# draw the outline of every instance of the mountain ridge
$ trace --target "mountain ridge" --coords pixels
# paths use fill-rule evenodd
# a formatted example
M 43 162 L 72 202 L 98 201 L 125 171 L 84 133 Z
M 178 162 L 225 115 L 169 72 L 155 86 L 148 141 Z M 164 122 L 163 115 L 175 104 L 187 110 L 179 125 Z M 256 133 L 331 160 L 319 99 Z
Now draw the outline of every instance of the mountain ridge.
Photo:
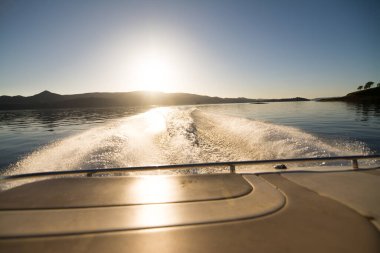
M 46 90 L 42 92 L 31 96 L 0 96 L 0 110 L 13 109 L 29 109 L 52 108 L 88 107 L 100 107 L 123 106 L 172 105 L 213 104 L 224 103 L 238 103 L 261 102 L 277 102 L 300 101 L 309 101 L 308 99 L 299 97 L 294 98 L 276 99 L 251 99 L 243 97 L 233 98 L 224 98 L 213 96 L 215 97 L 186 93 L 173 93 L 155 92 L 143 91 L 121 92 L 100 92 L 64 95 L 54 93 Z

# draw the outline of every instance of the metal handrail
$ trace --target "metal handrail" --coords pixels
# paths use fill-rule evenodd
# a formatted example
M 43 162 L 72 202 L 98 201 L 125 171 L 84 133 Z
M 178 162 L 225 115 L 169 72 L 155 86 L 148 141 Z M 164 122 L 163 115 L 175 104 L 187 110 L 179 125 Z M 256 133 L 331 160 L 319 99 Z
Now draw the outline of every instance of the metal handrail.
M 48 176 L 60 175 L 77 174 L 87 174 L 89 177 L 96 173 L 126 172 L 140 171 L 159 170 L 165 170 L 182 169 L 198 167 L 204 168 L 207 167 L 213 167 L 228 166 L 231 173 L 235 173 L 236 166 L 248 165 L 269 164 L 276 164 L 304 162 L 327 161 L 339 161 L 348 160 L 352 161 L 353 169 L 359 169 L 358 160 L 367 159 L 380 158 L 380 154 L 374 154 L 376 155 L 360 156 L 346 156 L 328 157 L 306 158 L 274 159 L 276 160 L 258 160 L 236 161 L 217 162 L 205 163 L 182 164 L 166 165 L 139 166 L 135 167 L 111 168 L 79 170 L 41 172 L 22 174 L 4 176 L 0 176 L 0 180 L 13 179 Z

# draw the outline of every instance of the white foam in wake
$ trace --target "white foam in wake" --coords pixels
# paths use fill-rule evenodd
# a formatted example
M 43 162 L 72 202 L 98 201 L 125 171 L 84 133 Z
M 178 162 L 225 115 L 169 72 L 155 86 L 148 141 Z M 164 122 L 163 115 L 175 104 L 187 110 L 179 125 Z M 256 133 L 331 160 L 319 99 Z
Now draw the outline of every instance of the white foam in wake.
M 198 133 L 201 143 L 215 159 L 219 159 L 223 157 L 234 160 L 263 159 L 274 159 L 291 158 L 333 156 L 344 155 L 353 155 L 366 154 L 368 151 L 363 143 L 355 142 L 338 142 L 328 143 L 311 134 L 306 133 L 296 128 L 242 118 L 202 112 L 203 111 L 195 110 L 193 116 L 196 122 Z
M 58 170 L 70 170 L 150 165 L 187 163 L 255 159 L 274 159 L 298 157 L 312 157 L 361 154 L 366 154 L 367 152 L 364 144 L 358 143 L 340 142 L 328 143 L 312 135 L 295 128 L 241 118 L 203 112 L 199 109 L 171 107 L 153 109 L 145 113 L 121 119 L 103 126 L 94 128 L 38 149 L 22 159 L 7 170 L 6 174 L 14 174 Z

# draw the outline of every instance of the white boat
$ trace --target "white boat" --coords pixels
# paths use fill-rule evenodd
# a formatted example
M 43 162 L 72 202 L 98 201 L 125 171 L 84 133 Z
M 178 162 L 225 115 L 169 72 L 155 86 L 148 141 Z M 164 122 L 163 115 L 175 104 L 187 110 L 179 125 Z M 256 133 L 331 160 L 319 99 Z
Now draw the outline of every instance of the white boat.
M 45 172 L 1 177 L 0 184 L 14 184 L 0 193 L 0 252 L 219 252 L 380 252 L 380 170 L 378 166 L 363 169 L 359 165 L 361 160 L 379 159 L 380 155 L 361 156 L 226 162 L 90 170 Z M 158 175 L 156 171 L 168 171 L 212 167 L 227 168 L 228 172 L 187 175 Z M 312 167 L 293 168 L 295 163 L 333 161 L 352 161 L 353 167 L 324 166 L 315 171 Z M 245 166 L 266 165 L 271 167 L 283 163 L 282 170 L 248 172 L 241 168 Z M 156 175 L 131 175 L 135 171 L 154 172 Z

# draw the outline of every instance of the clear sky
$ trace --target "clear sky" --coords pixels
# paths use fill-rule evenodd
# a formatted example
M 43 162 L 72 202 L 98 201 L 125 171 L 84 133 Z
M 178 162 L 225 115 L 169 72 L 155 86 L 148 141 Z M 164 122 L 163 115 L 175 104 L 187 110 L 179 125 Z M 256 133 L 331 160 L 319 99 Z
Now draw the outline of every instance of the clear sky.
M 170 92 L 183 92 L 228 97 L 272 98 L 301 96 L 309 98 L 342 95 L 356 89 L 358 85 L 369 81 L 380 82 L 380 1 L 376 0 L 267 0 L 263 1 L 183 0 L 172 1 L 70 0 L 55 1 L 39 0 L 0 0 L 0 95 L 31 95 L 47 90 L 62 94 L 69 94 L 89 92 L 112 92 L 142 90 L 156 90 Z

